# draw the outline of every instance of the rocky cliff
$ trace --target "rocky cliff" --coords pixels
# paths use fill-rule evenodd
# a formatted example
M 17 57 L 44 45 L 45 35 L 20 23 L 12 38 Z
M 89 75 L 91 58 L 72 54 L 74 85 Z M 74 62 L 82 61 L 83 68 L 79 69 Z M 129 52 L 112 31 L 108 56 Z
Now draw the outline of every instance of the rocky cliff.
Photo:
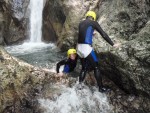
M 122 46 L 117 50 L 113 50 L 109 52 L 107 51 L 111 48 L 107 46 L 104 46 L 107 44 L 102 44 L 103 40 L 99 39 L 95 41 L 95 46 L 96 50 L 100 53 L 100 59 L 102 59 L 101 66 L 104 70 L 102 72 L 115 82 L 121 88 L 125 90 L 130 93 L 139 94 L 150 97 L 150 90 L 148 85 L 146 85 L 150 83 L 149 74 L 150 76 L 150 61 L 150 50 L 149 52 L 150 46 L 149 42 L 150 40 L 150 33 L 149 35 L 150 27 L 149 28 L 150 20 L 150 1 L 143 1 L 139 0 L 135 1 L 131 0 L 127 1 L 120 1 L 114 0 L 112 1 L 101 1 L 98 12 L 99 16 L 100 16 L 98 20 L 101 25 L 106 31 L 112 39 L 116 42 L 118 41 L 122 43 Z M 105 64 L 109 64 L 106 66 L 105 68 Z
M 0 21 L 1 27 L 0 34 L 0 44 L 12 44 L 20 41 L 26 39 L 24 38 L 28 37 L 28 31 L 27 29 L 29 25 L 28 24 L 29 21 L 27 12 L 28 13 L 27 9 L 29 2 L 29 0 L 19 0 L 21 1 L 15 0 L 8 0 L 10 1 L 5 0 L 1 0 L 0 3 Z

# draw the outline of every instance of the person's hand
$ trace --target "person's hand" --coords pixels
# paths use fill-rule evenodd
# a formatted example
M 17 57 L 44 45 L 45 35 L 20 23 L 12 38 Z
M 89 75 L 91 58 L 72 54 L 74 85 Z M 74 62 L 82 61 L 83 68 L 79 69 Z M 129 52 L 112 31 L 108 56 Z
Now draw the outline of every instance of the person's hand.
M 112 46 L 116 48 L 120 47 L 121 43 L 117 43 Z
M 96 32 L 93 32 L 93 36 L 97 35 Z
M 62 71 L 61 73 L 58 73 L 57 75 L 58 77 L 62 77 L 63 75 Z

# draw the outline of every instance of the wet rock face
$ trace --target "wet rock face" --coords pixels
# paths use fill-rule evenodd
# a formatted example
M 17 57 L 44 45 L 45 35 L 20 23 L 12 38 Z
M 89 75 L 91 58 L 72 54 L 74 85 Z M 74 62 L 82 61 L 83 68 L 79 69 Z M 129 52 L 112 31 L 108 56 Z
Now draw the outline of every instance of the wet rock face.
M 4 26 L 4 22 L 3 24 L 4 21 L 2 16 L 4 15 L 0 14 L 0 19 L 1 17 L 0 22 L 0 44 L 3 44 L 4 40 L 3 38 Z
M 24 18 L 28 4 L 29 4 L 29 0 L 26 2 L 23 0 L 11 0 L 8 2 L 8 6 L 9 4 L 11 6 L 11 10 L 10 10 L 12 14 L 13 18 L 15 18 L 20 21 L 21 20 Z
M 1 37 L 2 41 L 0 41 L 2 45 L 3 44 L 12 44 L 20 41 L 25 39 L 27 36 L 27 24 L 28 20 L 27 13 L 27 7 L 29 3 L 29 0 L 12 0 L 6 1 L 8 0 L 2 0 L 0 3 L 1 3 L 0 8 L 1 9 L 0 12 L 2 16 L 1 15 L 0 20 L 4 20 L 2 22 L 0 21 L 1 24 L 3 24 L 3 26 L 0 31 L 1 35 L 2 33 Z
M 38 110 L 38 101 L 37 99 L 43 88 L 45 84 L 53 83 L 54 81 L 54 74 L 34 67 L 9 55 L 1 46 L 0 48 L 0 113 L 32 113 L 37 112 L 41 113 Z
M 61 5 L 58 1 L 59 0 L 50 0 L 52 1 L 46 0 L 45 6 L 43 12 L 43 20 L 44 18 L 43 23 L 43 40 L 47 42 L 52 41 L 52 42 L 56 42 L 57 38 L 59 37 L 61 32 L 62 32 L 63 25 L 66 19 L 66 17 L 63 11 L 63 7 Z
M 76 42 L 78 34 L 77 35 L 78 31 L 78 28 L 79 22 L 83 19 L 85 14 L 87 10 L 95 8 L 99 2 L 99 0 L 92 0 L 88 1 L 84 0 L 75 0 L 77 1 L 71 0 L 67 0 L 59 2 L 63 6 L 63 10 L 66 16 L 66 20 L 63 27 L 61 34 L 58 40 L 58 46 L 65 50 L 69 48 L 71 44 L 71 47 L 74 47 L 76 44 Z
M 53 41 L 54 39 L 58 38 L 57 45 L 62 48 L 65 49 L 70 45 L 74 45 L 74 37 L 78 36 L 77 35 L 77 30 L 79 22 L 79 21 L 83 16 L 86 10 L 82 10 L 83 8 L 87 9 L 86 7 L 89 7 L 89 2 L 86 2 L 85 6 L 84 8 L 83 2 L 80 0 L 75 0 L 77 1 L 71 0 L 64 0 L 66 1 L 58 0 L 50 0 L 52 1 L 47 0 L 46 3 L 44 10 L 44 21 L 43 34 L 46 39 L 44 40 L 50 40 L 51 38 L 48 37 L 52 37 Z M 47 32 L 47 30 L 50 30 L 50 32 Z M 52 34 L 51 31 L 54 31 Z M 98 0 L 94 1 L 96 2 Z M 56 37 L 57 38 L 53 38 L 54 37 Z M 93 3 L 93 0 L 92 1 Z
M 2 43 L 8 44 L 12 44 L 16 42 L 18 42 L 25 39 L 27 36 L 27 31 L 26 29 L 28 25 L 27 26 L 28 20 L 27 13 L 27 9 L 29 2 L 29 0 L 8 0 L 10 1 L 3 0 L 2 2 L 1 0 L 1 4 L 0 8 L 1 8 L 0 12 L 3 17 L 3 18 L 1 16 L 1 19 L 3 19 L 2 24 L 4 25 L 3 30 L 1 30 L 1 35 L 2 33 L 1 37 L 3 41 Z
M 2 8 L 4 1 L 0 1 L 0 44 L 3 44 L 4 42 L 3 34 L 4 30 L 4 16 L 2 12 L 3 12 L 3 8 Z
M 99 39 L 99 41 L 95 40 L 95 46 L 96 50 L 100 53 L 100 59 L 101 71 L 112 80 L 122 89 L 127 93 L 131 93 L 137 95 L 143 95 L 149 97 L 150 92 L 149 87 L 146 83 L 150 83 L 149 75 L 150 75 L 149 69 L 150 65 L 149 61 L 150 51 L 149 52 L 150 44 L 149 46 L 150 35 L 149 30 L 150 32 L 150 26 L 149 28 L 150 23 L 149 19 L 150 17 L 149 13 L 150 9 L 150 5 L 149 1 L 139 1 L 141 0 L 133 1 L 131 0 L 127 2 L 125 1 L 115 1 L 115 0 L 110 3 L 109 1 L 105 1 L 100 4 L 101 8 L 107 8 L 104 10 L 99 10 L 100 14 L 99 22 L 100 22 L 102 26 L 107 32 L 111 37 L 114 40 L 122 43 L 121 47 L 118 49 L 113 49 L 106 45 L 103 40 Z M 112 11 L 111 13 L 112 9 L 114 9 L 113 12 Z M 102 45 L 99 44 L 101 43 Z M 110 50 L 112 51 L 107 51 Z
M 150 10 L 149 5 L 150 7 L 150 2 L 146 0 L 141 1 L 141 0 L 132 1 L 134 0 L 123 1 L 119 1 L 115 0 L 111 1 L 111 2 L 107 0 L 108 1 L 102 1 L 99 6 L 99 12 L 98 10 L 99 17 L 100 15 L 99 21 L 103 27 L 107 30 L 110 30 L 108 31 L 109 35 L 116 37 L 120 37 L 121 39 L 129 41 L 130 40 L 132 40 L 130 36 L 139 32 L 145 26 L 149 19 L 150 15 Z

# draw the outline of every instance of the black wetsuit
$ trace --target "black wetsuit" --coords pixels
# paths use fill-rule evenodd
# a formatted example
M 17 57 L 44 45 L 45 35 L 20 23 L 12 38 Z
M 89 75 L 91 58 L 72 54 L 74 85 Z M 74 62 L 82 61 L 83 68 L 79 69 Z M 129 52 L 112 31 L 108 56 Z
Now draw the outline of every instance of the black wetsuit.
M 109 44 L 113 46 L 114 44 L 109 37 L 102 29 L 98 23 L 98 22 L 90 20 L 91 19 L 87 19 L 83 21 L 79 24 L 78 44 L 88 44 L 92 46 L 92 39 L 94 30 L 97 30 L 101 35 Z M 86 73 L 88 70 L 88 65 L 90 65 L 94 71 L 94 74 L 97 81 L 98 87 L 99 85 L 99 89 L 100 91 L 103 86 L 102 81 L 102 76 L 101 76 L 98 64 L 98 60 L 97 56 L 94 51 L 93 49 L 92 52 L 85 58 L 80 58 L 81 60 L 82 70 L 81 70 L 79 78 L 79 82 L 82 82 L 84 79 L 86 75 Z
M 73 60 L 69 58 L 67 59 L 65 59 L 57 63 L 56 70 L 58 74 L 59 72 L 59 70 L 61 65 L 65 65 L 64 66 L 63 72 L 68 73 L 73 71 L 76 66 L 77 62 L 77 58 L 74 60 Z
M 102 29 L 98 23 L 98 22 L 90 20 L 91 19 L 87 19 L 83 21 L 79 24 L 79 32 L 78 39 L 78 43 L 84 44 L 88 44 L 92 45 L 92 38 L 94 30 L 97 30 L 101 35 L 109 44 L 113 46 L 114 43 L 113 43 L 109 37 Z

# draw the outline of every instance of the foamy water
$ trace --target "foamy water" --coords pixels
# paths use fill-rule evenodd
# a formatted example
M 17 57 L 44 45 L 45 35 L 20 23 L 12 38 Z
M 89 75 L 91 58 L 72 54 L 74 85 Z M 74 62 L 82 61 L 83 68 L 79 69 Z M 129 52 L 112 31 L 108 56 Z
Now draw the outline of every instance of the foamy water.
M 45 48 L 49 48 L 53 49 L 57 47 L 52 43 L 47 44 L 43 43 L 35 43 L 29 42 L 31 43 L 27 42 L 21 45 L 10 46 L 6 47 L 6 50 L 11 54 L 19 56 L 17 55 L 23 55 L 31 53 L 40 51 Z
M 96 87 L 93 87 L 93 91 L 92 92 L 90 88 L 89 90 L 89 87 L 84 85 L 84 88 L 82 90 L 78 90 L 78 83 L 76 83 L 74 87 L 70 88 L 70 87 L 61 86 L 60 89 L 64 91 L 60 95 L 56 96 L 55 94 L 55 99 L 52 100 L 48 99 L 39 99 L 39 104 L 40 102 L 41 107 L 45 109 L 45 112 L 43 113 L 113 113 L 108 101 L 106 95 L 99 92 L 98 92 Z

